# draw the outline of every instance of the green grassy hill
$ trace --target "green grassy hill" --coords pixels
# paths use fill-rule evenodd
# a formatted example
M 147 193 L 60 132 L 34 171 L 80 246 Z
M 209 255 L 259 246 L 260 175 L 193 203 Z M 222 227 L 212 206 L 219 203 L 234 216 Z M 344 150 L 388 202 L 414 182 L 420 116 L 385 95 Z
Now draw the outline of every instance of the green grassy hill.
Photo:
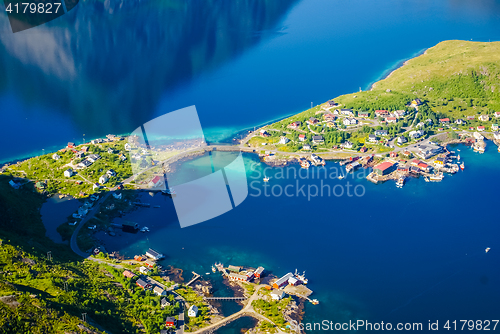
M 271 144 L 276 144 L 280 136 L 285 135 L 291 140 L 288 144 L 276 147 L 281 151 L 298 151 L 306 144 L 311 144 L 311 135 L 320 134 L 324 137 L 324 143 L 313 146 L 313 152 L 322 152 L 330 150 L 336 145 L 349 139 L 354 145 L 354 149 L 359 149 L 365 144 L 367 136 L 375 130 L 387 129 L 390 136 L 402 135 L 408 137 L 409 126 L 424 121 L 423 129 L 428 136 L 439 131 L 449 131 L 454 138 L 454 131 L 467 130 L 471 127 L 485 126 L 487 131 L 492 130 L 492 125 L 498 122 L 494 115 L 494 111 L 500 111 L 500 42 L 445 41 L 429 49 L 423 54 L 408 61 L 401 67 L 394 71 L 386 78 L 375 83 L 370 91 L 362 91 L 340 96 L 333 100 L 339 104 L 336 108 L 345 108 L 352 109 L 355 115 L 362 111 L 370 113 L 369 119 L 360 119 L 356 127 L 347 127 L 342 124 L 344 117 L 340 117 L 326 129 L 323 117 L 325 104 L 320 105 L 266 127 L 272 138 L 255 138 L 249 143 L 256 147 L 263 147 L 261 141 Z M 405 110 L 406 116 L 398 119 L 396 123 L 386 124 L 382 118 L 375 117 L 374 110 L 386 110 L 390 111 Z M 467 119 L 466 124 L 458 125 L 453 124 L 446 125 L 440 124 L 439 119 L 449 118 L 452 124 L 456 119 L 464 119 L 472 115 L 475 119 Z M 418 107 L 418 115 L 410 105 L 413 100 L 419 98 L 423 104 Z M 315 117 L 320 121 L 317 125 L 308 127 L 306 121 L 311 117 Z M 303 122 L 298 130 L 291 130 L 288 125 L 296 121 Z M 306 142 L 297 141 L 299 133 L 306 134 Z M 489 115 L 489 121 L 478 120 L 478 115 Z M 379 148 L 368 152 L 373 153 L 381 152 Z M 429 118 L 433 123 L 426 122 Z

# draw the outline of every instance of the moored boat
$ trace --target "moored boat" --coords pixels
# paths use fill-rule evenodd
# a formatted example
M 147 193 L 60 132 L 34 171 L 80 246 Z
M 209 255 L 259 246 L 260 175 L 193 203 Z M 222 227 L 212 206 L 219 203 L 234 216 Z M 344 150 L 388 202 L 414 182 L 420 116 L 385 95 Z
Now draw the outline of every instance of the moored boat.
M 264 182 L 268 182 L 269 181 L 269 177 L 264 177 L 263 180 Z
M 430 175 L 429 180 L 432 181 L 441 181 L 444 177 L 445 176 L 441 173 L 436 173 L 438 174 L 434 174 Z
M 405 178 L 404 176 L 401 176 L 396 183 L 397 187 L 402 188 L 404 186 Z
M 463 171 L 465 167 L 464 162 L 462 162 L 461 166 L 460 164 L 460 169 Z
M 487 253 L 491 250 L 490 249 L 489 247 L 485 249 L 485 253 Z

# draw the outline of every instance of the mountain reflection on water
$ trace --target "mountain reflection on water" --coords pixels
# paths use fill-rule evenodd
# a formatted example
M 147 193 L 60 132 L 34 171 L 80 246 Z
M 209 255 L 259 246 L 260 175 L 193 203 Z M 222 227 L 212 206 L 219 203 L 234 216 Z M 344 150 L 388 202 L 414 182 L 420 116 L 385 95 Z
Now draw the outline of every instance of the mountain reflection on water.
M 24 107 L 45 109 L 70 116 L 71 123 L 86 131 L 88 136 L 97 136 L 107 132 L 120 133 L 126 132 L 149 120 L 162 95 L 188 82 L 205 71 L 216 68 L 265 38 L 266 32 L 272 29 L 297 0 L 208 0 L 204 1 L 186 0 L 138 1 L 129 2 L 116 0 L 94 1 L 82 1 L 69 13 L 45 25 L 12 35 L 5 12 L 0 23 L 0 94 L 11 93 Z

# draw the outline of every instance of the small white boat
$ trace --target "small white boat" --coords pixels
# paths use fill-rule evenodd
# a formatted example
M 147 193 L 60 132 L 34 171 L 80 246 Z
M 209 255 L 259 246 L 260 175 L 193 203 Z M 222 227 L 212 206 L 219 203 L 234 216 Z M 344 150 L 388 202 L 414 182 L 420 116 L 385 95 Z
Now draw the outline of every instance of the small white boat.
M 311 302 L 313 305 L 318 305 L 319 303 L 320 302 L 316 299 L 312 299 Z
M 341 180 L 345 177 L 343 175 L 339 175 L 338 178 L 340 180 Z
M 211 269 L 214 274 L 216 271 L 216 269 L 213 265 Z
M 147 232 L 149 232 L 150 231 L 148 227 L 143 227 L 140 231 L 144 233 Z
M 459 154 L 457 157 L 458 162 L 459 161 L 460 161 L 461 158 Z
M 263 180 L 264 182 L 268 182 L 269 181 L 269 177 L 264 177 Z
M 461 166 L 460 164 L 460 169 L 463 171 L 465 167 L 464 162 L 462 162 Z
M 485 249 L 485 253 L 487 253 L 491 250 L 490 249 L 489 247 Z
M 404 176 L 401 176 L 396 183 L 396 184 L 398 188 L 402 188 L 404 186 L 405 178 Z
M 207 271 L 206 275 L 210 275 L 209 271 L 208 273 Z

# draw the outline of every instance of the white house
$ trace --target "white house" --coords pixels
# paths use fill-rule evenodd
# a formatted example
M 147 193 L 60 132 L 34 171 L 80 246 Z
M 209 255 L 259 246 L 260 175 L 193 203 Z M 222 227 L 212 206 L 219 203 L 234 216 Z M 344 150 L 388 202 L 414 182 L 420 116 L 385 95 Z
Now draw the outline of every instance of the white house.
M 286 144 L 290 141 L 287 137 L 283 136 L 280 138 L 279 144 Z
M 68 170 L 64 171 L 64 173 L 63 173 L 65 177 L 72 177 L 74 175 L 74 171 L 71 169 L 66 169 Z
M 349 141 L 345 141 L 342 145 L 344 148 L 351 149 L 353 147 L 353 143 Z
M 52 156 L 52 159 L 57 160 L 59 160 L 61 157 L 56 153 L 55 152 Z
M 409 134 L 410 137 L 414 139 L 416 139 L 421 137 L 426 133 L 422 130 L 418 130 L 416 131 L 411 131 Z
M 487 115 L 481 115 L 477 118 L 481 121 L 489 121 L 489 116 Z
M 353 125 L 357 124 L 358 121 L 354 118 L 346 118 L 343 120 L 343 124 L 347 126 L 349 125 Z
M 372 134 L 371 134 L 367 137 L 369 137 L 368 139 L 370 140 L 368 141 L 373 143 L 377 141 L 377 139 L 376 135 Z
M 196 317 L 198 313 L 198 309 L 197 306 L 193 305 L 191 305 L 191 306 L 188 310 L 188 316 L 191 317 Z
M 105 175 L 103 175 L 99 178 L 99 182 L 100 184 L 104 184 L 107 183 L 109 179 L 108 180 L 108 176 L 104 174 Z
M 166 291 L 160 287 L 159 286 L 155 286 L 155 288 L 153 290 L 154 294 L 156 294 L 158 296 L 164 296 L 166 295 Z
M 140 273 L 145 274 L 147 274 L 150 270 L 149 268 L 142 266 L 139 268 Z
M 500 112 L 495 112 L 494 115 L 497 119 L 498 118 L 500 117 Z
M 399 117 L 403 117 L 406 113 L 406 111 L 404 110 L 398 110 L 394 112 L 394 115 L 399 118 Z
M 278 289 L 274 289 L 270 294 L 273 300 L 281 300 L 285 295 L 284 291 Z
M 303 149 L 306 150 L 310 150 L 311 148 L 311 146 L 307 144 L 303 146 Z
M 454 122 L 459 125 L 465 124 L 465 121 L 461 119 L 458 119 Z
M 399 145 L 403 144 L 407 142 L 407 140 L 404 136 L 400 136 L 399 138 L 398 136 L 397 142 Z

